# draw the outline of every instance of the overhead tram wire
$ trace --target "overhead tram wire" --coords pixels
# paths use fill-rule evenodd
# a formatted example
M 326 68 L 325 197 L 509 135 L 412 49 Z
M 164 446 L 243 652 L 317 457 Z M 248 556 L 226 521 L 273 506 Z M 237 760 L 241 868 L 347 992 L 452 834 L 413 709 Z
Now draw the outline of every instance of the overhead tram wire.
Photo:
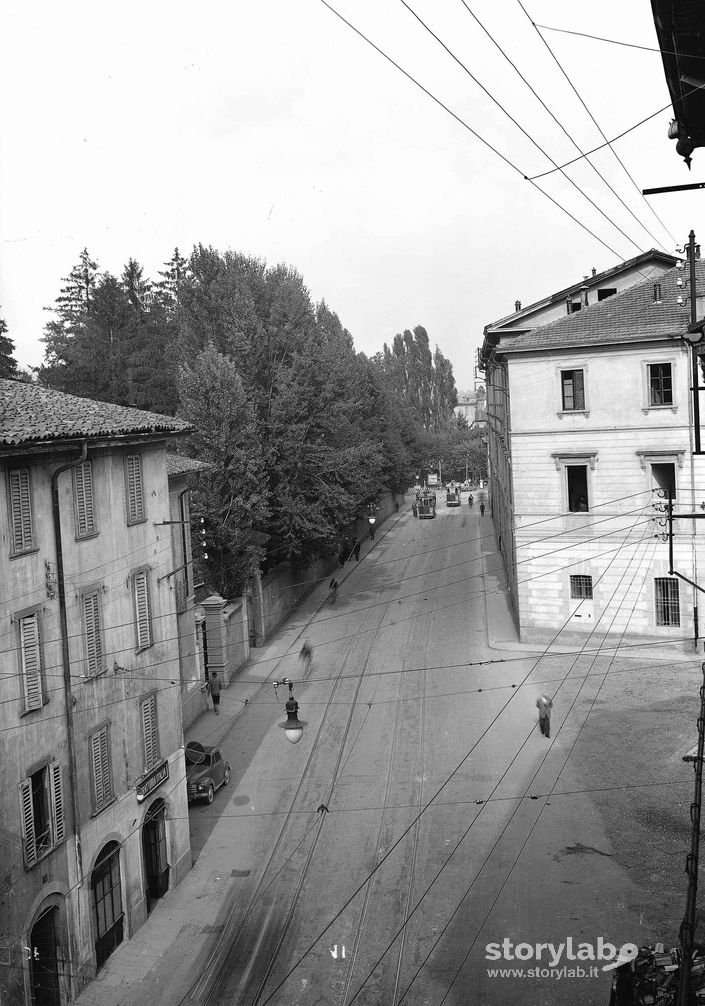
M 655 243 L 663 248 L 663 243 L 655 236 L 626 203 L 599 169 L 589 159 L 589 155 L 580 147 L 571 134 L 553 112 L 546 104 L 517 66 L 469 6 L 466 0 L 461 0 L 461 2 L 471 16 L 500 52 L 505 59 L 512 67 L 546 111 L 567 137 L 581 156 L 610 190 L 636 222 L 649 236 Z
M 454 112 L 390 56 L 373 42 L 325 0 L 319 0 L 322 4 L 399 71 L 485 146 L 490 150 L 523 179 L 531 183 L 541 194 L 618 259 L 622 260 L 623 256 L 612 247 L 552 196 L 535 183 L 534 179 L 526 174 L 456 113 Z
M 634 48 L 640 50 L 656 53 L 679 56 L 695 60 L 705 60 L 705 56 L 698 54 L 678 52 L 674 50 L 662 49 L 658 47 L 648 46 L 608 38 L 574 30 L 564 29 L 532 22 L 536 28 L 553 32 L 572 35 L 624 47 Z
M 565 179 L 631 244 L 642 254 L 645 250 L 638 242 L 633 240 L 573 179 L 569 176 L 534 138 L 483 84 L 409 5 L 405 0 L 398 1 L 410 12 L 423 27 L 442 47 L 484 93 L 510 120 L 520 131 L 554 166 L 554 170 L 559 170 Z M 644 226 L 637 221 L 640 226 Z
M 440 876 L 448 865 L 478 819 L 483 814 L 485 806 L 490 802 L 525 747 L 534 731 L 533 723 L 532 728 L 519 749 L 509 763 L 495 784 L 488 799 L 484 800 L 480 810 L 470 823 L 421 895 L 409 916 L 402 926 L 395 932 L 382 953 L 372 966 L 356 993 L 346 1006 L 351 1006 L 386 955 L 389 950 Z M 519 809 L 540 769 L 548 756 L 550 748 L 525 789 L 521 799 L 517 800 L 516 806 L 480 867 L 473 878 L 470 885 L 443 928 L 434 942 L 430 950 L 406 987 L 397 1003 L 401 1005 L 424 965 L 437 946 L 452 920 L 460 909 L 469 892 L 477 881 L 484 867 L 505 833 Z M 535 669 L 548 652 L 548 648 L 553 644 L 572 619 L 572 612 L 560 627 L 545 651 L 536 658 L 530 673 Z M 582 649 L 576 654 L 570 667 L 560 680 L 559 690 L 566 681 L 570 679 L 570 674 L 582 653 Z M 574 706 L 577 699 L 588 678 L 586 675 L 570 708 Z M 606 576 L 612 563 L 616 561 L 616 555 L 600 576 L 598 582 Z M 626 571 L 625 571 L 607 603 L 615 597 Z M 597 630 L 597 625 L 594 625 L 588 637 L 588 641 Z
M 643 194 L 640 188 L 615 150 L 585 102 L 550 46 L 529 14 L 521 0 L 516 0 L 523 12 L 536 31 L 539 37 L 592 121 L 605 142 L 631 181 L 636 190 L 660 225 L 672 240 L 674 247 L 677 243 L 676 239 Z
M 544 652 L 538 655 L 530 668 L 524 676 L 519 686 L 502 706 L 462 759 L 447 777 L 431 798 L 426 803 L 385 853 L 376 865 L 328 923 L 312 940 L 304 951 L 260 1006 L 266 1006 L 273 998 L 303 961 L 312 951 L 315 946 L 380 868 L 433 803 L 440 794 L 452 780 L 491 729 L 495 725 L 506 708 L 527 682 L 530 676 L 546 654 L 548 649 L 558 637 L 570 620 L 572 614 L 559 629 Z M 366 978 L 351 1002 L 352 1003 L 361 990 L 368 978 Z M 480 813 L 471 823 L 470 828 L 479 815 Z M 406 993 L 402 994 L 402 1000 Z M 567 679 L 569 671 L 565 676 Z M 602 575 L 606 574 L 607 570 Z

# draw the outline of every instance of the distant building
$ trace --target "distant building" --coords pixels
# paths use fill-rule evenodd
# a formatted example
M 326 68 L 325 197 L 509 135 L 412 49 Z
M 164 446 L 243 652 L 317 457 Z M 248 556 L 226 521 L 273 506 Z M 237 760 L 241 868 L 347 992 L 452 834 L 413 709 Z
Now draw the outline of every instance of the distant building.
M 0 613 L 4 677 L 0 707 L 0 855 L 3 864 L 0 903 L 0 1000 L 4 1006 L 37 1003 L 59 1006 L 74 997 L 121 941 L 130 937 L 169 888 L 179 883 L 191 865 L 183 749 L 178 611 L 189 588 L 178 594 L 172 538 L 174 511 L 170 506 L 166 442 L 193 431 L 181 420 L 61 394 L 39 386 L 1 380 L 0 397 Z M 180 559 L 190 562 L 187 530 Z
M 694 623 L 698 600 L 687 580 L 702 581 L 704 527 L 696 521 L 674 521 L 674 568 L 682 577 L 669 574 L 668 545 L 656 536 L 664 531 L 662 506 L 669 489 L 675 497 L 675 512 L 692 512 L 703 503 L 704 462 L 691 454 L 691 352 L 683 337 L 691 313 L 682 296 L 684 271 L 674 268 L 664 271 L 663 257 L 655 252 L 647 263 L 642 256 L 638 267 L 650 277 L 644 282 L 632 261 L 610 272 L 611 287 L 633 281 L 620 293 L 589 301 L 580 310 L 520 332 L 526 321 L 505 319 L 486 327 L 482 356 L 487 381 L 490 496 L 518 626 L 523 640 L 547 641 L 563 630 L 679 640 L 691 638 L 703 630 Z M 697 261 L 698 288 L 705 289 L 705 267 Z M 601 284 L 597 275 L 591 289 L 599 291 Z M 542 302 L 548 312 L 552 297 Z
M 454 409 L 454 414 L 458 416 L 462 415 L 465 419 L 469 428 L 483 426 L 486 422 L 485 399 L 484 388 L 481 384 L 478 388 L 468 391 L 458 391 L 458 403 Z

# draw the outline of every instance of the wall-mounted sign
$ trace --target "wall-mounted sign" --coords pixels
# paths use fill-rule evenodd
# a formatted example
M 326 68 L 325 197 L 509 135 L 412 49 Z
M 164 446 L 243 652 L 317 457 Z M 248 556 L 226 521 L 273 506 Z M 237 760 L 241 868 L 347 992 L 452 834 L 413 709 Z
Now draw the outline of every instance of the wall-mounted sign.
M 138 802 L 142 801 L 164 782 L 169 778 L 169 766 L 168 759 L 164 761 L 151 770 L 139 779 L 135 785 L 136 795 Z

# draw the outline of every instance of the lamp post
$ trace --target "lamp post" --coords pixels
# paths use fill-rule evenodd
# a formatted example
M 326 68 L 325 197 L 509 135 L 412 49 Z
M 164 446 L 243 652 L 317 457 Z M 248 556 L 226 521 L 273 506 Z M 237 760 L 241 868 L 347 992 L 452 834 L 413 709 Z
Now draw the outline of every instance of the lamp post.
M 298 719 L 297 713 L 299 708 L 299 704 L 294 697 L 293 692 L 293 683 L 284 677 L 281 682 L 277 681 L 272 682 L 276 693 L 280 684 L 288 684 L 289 694 L 288 698 L 285 704 L 285 709 L 287 716 L 286 721 L 278 725 L 284 730 L 286 738 L 290 743 L 295 744 L 302 739 L 305 722 Z

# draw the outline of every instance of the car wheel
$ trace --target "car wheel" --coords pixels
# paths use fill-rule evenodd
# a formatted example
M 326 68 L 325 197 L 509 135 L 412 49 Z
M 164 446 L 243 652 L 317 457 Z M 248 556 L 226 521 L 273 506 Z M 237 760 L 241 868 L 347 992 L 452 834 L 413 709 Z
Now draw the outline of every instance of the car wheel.
M 225 769 L 224 776 L 223 785 L 225 785 L 229 784 L 231 777 L 231 771 L 229 767 Z
M 214 797 L 214 789 L 213 784 L 209 784 L 209 785 L 206 797 L 207 802 L 209 805 L 213 803 Z

